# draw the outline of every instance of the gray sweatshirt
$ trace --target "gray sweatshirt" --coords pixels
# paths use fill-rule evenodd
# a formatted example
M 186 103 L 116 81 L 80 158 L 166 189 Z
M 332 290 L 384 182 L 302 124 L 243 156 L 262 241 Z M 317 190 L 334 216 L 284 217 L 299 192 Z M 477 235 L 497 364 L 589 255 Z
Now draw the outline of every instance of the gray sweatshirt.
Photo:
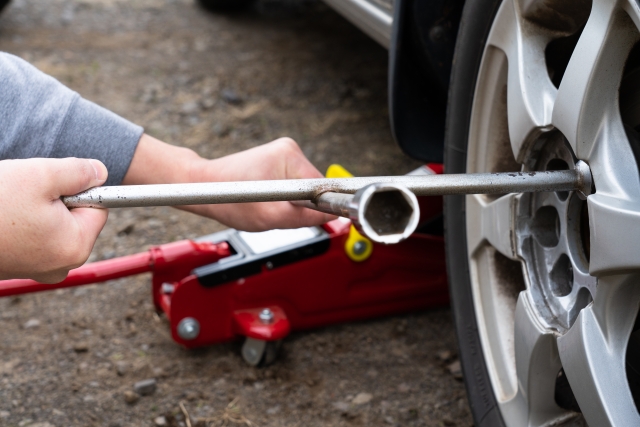
M 100 159 L 107 167 L 109 175 L 106 185 L 119 185 L 126 174 L 138 142 L 143 132 L 142 128 L 93 103 L 82 98 L 76 93 L 16 56 L 0 52 L 0 160 L 38 157 L 57 158 L 72 157 Z

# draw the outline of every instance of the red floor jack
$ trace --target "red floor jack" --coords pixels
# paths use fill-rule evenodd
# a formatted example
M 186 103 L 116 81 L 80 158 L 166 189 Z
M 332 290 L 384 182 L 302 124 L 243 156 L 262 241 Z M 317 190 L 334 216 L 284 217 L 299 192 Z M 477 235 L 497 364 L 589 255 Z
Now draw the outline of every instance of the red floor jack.
M 193 240 L 185 240 L 153 247 L 148 252 L 87 264 L 70 272 L 67 278 L 59 284 L 47 285 L 28 280 L 0 281 L 0 297 L 92 284 L 148 272 L 152 272 L 152 296 L 156 309 L 168 317 L 173 339 L 188 349 L 245 338 L 241 356 L 251 365 L 268 364 L 274 360 L 281 341 L 292 331 L 422 309 L 447 304 L 448 297 L 443 238 L 430 230 L 436 228 L 442 211 L 442 197 L 436 196 L 419 198 L 422 230 L 432 234 L 415 233 L 399 244 L 383 245 L 374 243 L 356 231 L 349 220 L 341 218 L 318 227 L 250 233 L 230 229 Z M 429 165 L 436 173 L 441 173 L 441 165 Z

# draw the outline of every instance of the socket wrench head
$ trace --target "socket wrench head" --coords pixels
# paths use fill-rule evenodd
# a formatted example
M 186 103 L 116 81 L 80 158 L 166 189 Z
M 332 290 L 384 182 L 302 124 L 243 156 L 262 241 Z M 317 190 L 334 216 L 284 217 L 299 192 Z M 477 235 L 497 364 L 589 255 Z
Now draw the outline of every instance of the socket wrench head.
M 404 186 L 395 184 L 376 183 L 364 187 L 356 192 L 349 206 L 349 214 L 350 218 L 358 230 L 373 241 L 385 244 L 395 244 L 409 237 L 415 230 L 418 224 L 420 214 L 418 202 L 415 195 Z

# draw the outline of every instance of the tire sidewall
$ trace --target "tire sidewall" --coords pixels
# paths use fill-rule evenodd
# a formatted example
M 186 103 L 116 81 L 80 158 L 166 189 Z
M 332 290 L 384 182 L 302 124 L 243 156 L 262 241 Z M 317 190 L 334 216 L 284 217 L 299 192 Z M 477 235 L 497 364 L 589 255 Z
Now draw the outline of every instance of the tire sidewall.
M 444 198 L 446 252 L 451 302 L 456 328 L 461 363 L 472 413 L 476 427 L 490 427 L 505 426 L 491 384 L 478 331 L 478 326 L 473 299 L 467 250 L 465 202 L 465 196 L 448 196 Z M 453 64 L 448 102 L 445 141 L 445 173 L 466 173 L 467 153 L 471 115 L 477 78 L 485 46 L 494 18 L 502 0 L 471 0 L 465 4 L 458 35 Z

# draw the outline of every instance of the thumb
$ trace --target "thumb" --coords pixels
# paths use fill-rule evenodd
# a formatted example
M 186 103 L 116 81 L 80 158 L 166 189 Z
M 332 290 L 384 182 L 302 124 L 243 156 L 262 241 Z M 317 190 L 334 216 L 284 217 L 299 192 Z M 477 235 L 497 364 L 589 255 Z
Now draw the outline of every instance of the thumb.
M 108 174 L 106 166 L 98 160 L 92 159 L 65 158 L 57 160 L 51 164 L 50 177 L 50 181 L 54 188 L 57 197 L 62 196 L 71 196 L 93 187 L 100 186 L 106 181 Z
M 106 223 L 108 216 L 108 209 L 80 208 L 76 208 L 69 211 L 74 218 L 78 226 L 79 236 L 77 243 L 83 250 L 82 252 L 88 257 L 98 236 Z M 86 260 L 86 258 L 79 264 L 83 264 Z

